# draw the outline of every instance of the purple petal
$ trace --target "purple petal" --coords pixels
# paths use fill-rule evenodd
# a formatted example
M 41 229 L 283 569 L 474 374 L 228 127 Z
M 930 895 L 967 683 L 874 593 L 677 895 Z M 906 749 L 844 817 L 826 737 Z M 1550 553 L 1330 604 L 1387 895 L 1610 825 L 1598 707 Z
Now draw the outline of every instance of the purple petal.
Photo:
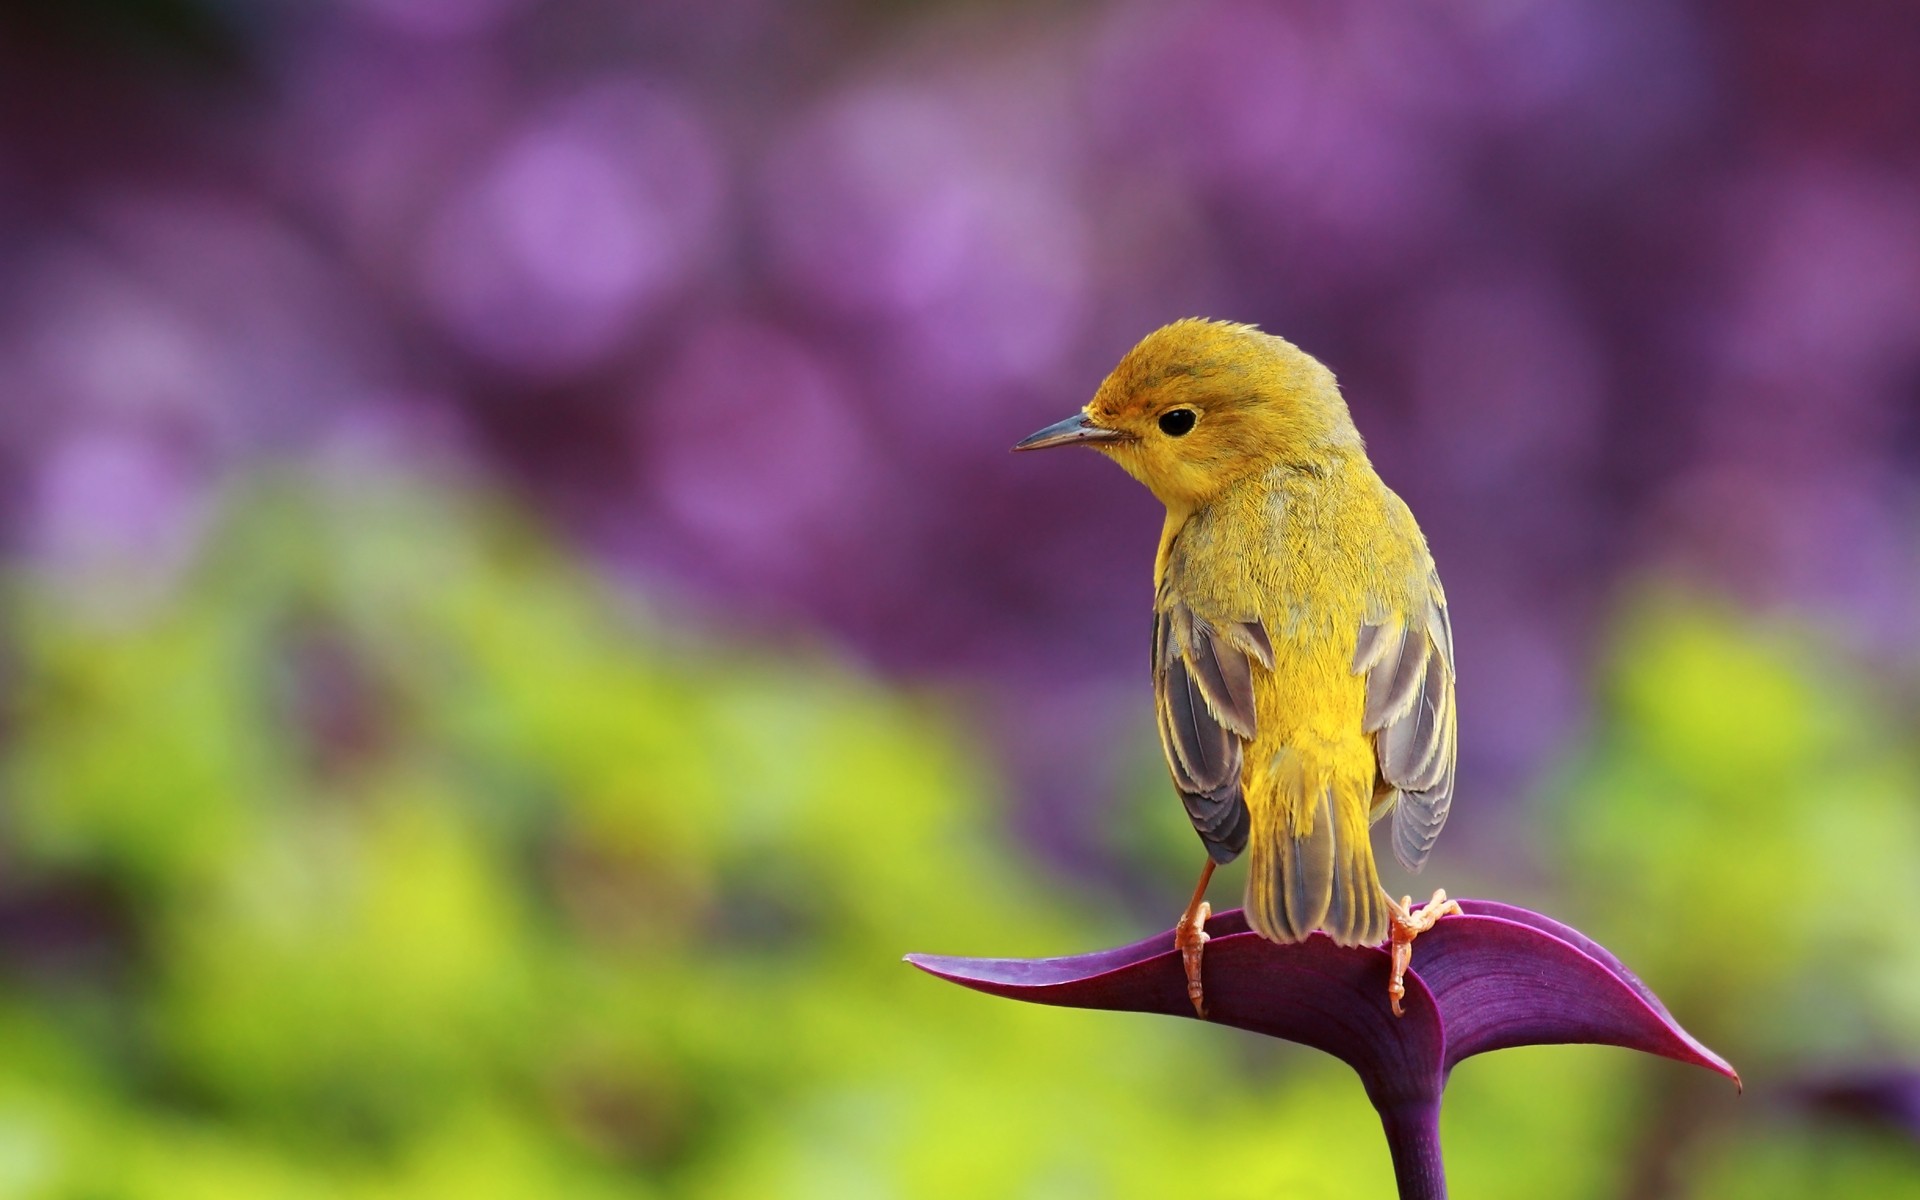
M 1646 1001 L 1664 1016 L 1669 1016 L 1665 1007 L 1645 984 L 1611 952 L 1577 930 L 1542 914 L 1500 902 L 1470 899 L 1458 901 L 1468 915 L 1494 917 L 1526 925 L 1565 941 L 1596 960 L 1633 989 Z
M 1417 941 L 1403 1018 L 1392 1017 L 1386 991 L 1390 958 L 1378 948 L 1342 948 L 1319 934 L 1295 945 L 1274 945 L 1251 933 L 1238 909 L 1212 918 L 1204 973 L 1211 1020 L 1319 1048 L 1354 1067 L 1378 1108 L 1436 1100 L 1453 1065 L 1472 1055 L 1521 1045 L 1579 1043 L 1619 1045 L 1706 1067 L 1739 1081 L 1731 1066 L 1680 1027 L 1648 989 L 1605 948 L 1557 921 L 1510 905 L 1468 900 L 1461 915 L 1444 919 Z M 1044 1004 L 1191 1017 L 1181 965 L 1170 932 L 1125 947 L 1079 956 L 1039 960 L 976 959 L 910 955 L 908 961 L 932 974 L 992 994 Z
M 1646 988 L 1610 955 L 1580 934 L 1543 917 L 1504 905 L 1466 902 L 1467 915 L 1443 920 L 1415 943 L 1415 969 L 1436 997 L 1445 1019 L 1447 1069 L 1468 1057 L 1496 1049 L 1539 1044 L 1607 1044 L 1636 1049 L 1713 1069 L 1739 1082 L 1731 1066 L 1679 1026 Z M 1514 915 L 1495 917 L 1490 909 Z
M 1237 910 L 1212 918 L 1203 967 L 1210 1021 L 1312 1046 L 1347 1062 L 1361 1077 L 1377 1106 L 1436 1100 L 1444 1083 L 1443 1038 L 1435 1002 L 1419 979 L 1409 976 L 1405 1018 L 1392 1016 L 1386 990 L 1391 960 L 1379 949 L 1341 948 L 1322 935 L 1281 948 L 1248 931 L 1242 914 Z M 911 955 L 906 960 L 931 974 L 991 994 L 1043 1004 L 1193 1017 L 1182 966 L 1170 932 L 1123 948 L 1074 957 L 1037 960 L 974 959 Z
M 1402 1198 L 1429 1200 L 1446 1195 L 1438 1129 L 1440 1097 L 1452 1066 L 1473 1054 L 1531 1044 L 1586 1043 L 1619 1045 L 1707 1067 L 1739 1081 L 1731 1066 L 1683 1030 L 1646 986 L 1603 947 L 1563 924 L 1514 906 L 1470 900 L 1419 939 L 1406 983 L 1405 1016 L 1393 1017 L 1386 993 L 1391 958 L 1381 948 L 1341 948 L 1321 934 L 1292 945 L 1275 945 L 1248 931 L 1243 913 L 1231 910 L 1210 920 L 1204 972 L 1211 1021 L 1315 1046 L 1354 1067 L 1380 1115 Z M 910 955 L 907 961 L 937 976 L 992 994 L 1046 1004 L 1193 1016 L 1171 932 L 1111 951 L 1045 960 L 973 959 Z

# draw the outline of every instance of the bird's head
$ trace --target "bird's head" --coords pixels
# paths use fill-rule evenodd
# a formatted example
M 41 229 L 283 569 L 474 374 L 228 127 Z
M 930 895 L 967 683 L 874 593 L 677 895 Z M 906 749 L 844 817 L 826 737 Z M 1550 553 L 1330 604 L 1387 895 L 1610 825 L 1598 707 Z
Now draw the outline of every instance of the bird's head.
M 1127 353 L 1082 411 L 1019 442 L 1015 451 L 1082 443 L 1102 451 L 1155 493 L 1170 509 L 1189 510 L 1200 507 L 1246 476 L 1283 461 L 1321 467 L 1329 453 L 1360 450 L 1361 444 L 1330 370 L 1290 343 L 1248 325 L 1187 318 L 1155 330 Z

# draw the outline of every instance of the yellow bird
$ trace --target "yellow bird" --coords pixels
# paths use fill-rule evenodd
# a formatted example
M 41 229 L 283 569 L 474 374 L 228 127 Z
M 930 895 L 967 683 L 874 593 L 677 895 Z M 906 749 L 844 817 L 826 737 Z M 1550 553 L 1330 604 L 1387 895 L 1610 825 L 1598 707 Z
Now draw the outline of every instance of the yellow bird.
M 1445 597 L 1424 537 L 1407 507 L 1376 475 L 1331 371 L 1292 344 L 1248 325 L 1188 318 L 1152 332 L 1127 354 L 1080 413 L 1025 438 L 1016 451 L 1083 443 L 1104 453 L 1152 491 L 1167 509 L 1155 565 L 1153 676 L 1160 738 L 1175 786 L 1210 857 L 1176 933 L 1195 1010 L 1205 1016 L 1201 971 L 1207 885 L 1215 866 L 1251 854 L 1245 908 L 1251 927 L 1274 942 L 1295 942 L 1320 929 L 1344 946 L 1393 942 L 1392 1002 L 1398 1014 L 1412 938 L 1457 907 L 1440 892 L 1417 912 L 1382 891 L 1369 835 L 1371 823 L 1391 812 L 1393 852 L 1410 871 L 1422 867 L 1446 820 L 1453 794 L 1456 754 L 1454 649 Z

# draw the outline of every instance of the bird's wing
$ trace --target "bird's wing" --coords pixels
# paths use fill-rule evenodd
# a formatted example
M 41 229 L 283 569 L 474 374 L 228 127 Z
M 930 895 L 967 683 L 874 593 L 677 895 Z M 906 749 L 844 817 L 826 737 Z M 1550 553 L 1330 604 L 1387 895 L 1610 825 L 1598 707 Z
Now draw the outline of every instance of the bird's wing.
M 1246 847 L 1249 818 L 1241 791 L 1242 745 L 1254 737 L 1256 723 L 1252 665 L 1256 660 L 1271 670 L 1274 654 L 1265 630 L 1258 622 L 1210 622 L 1164 594 L 1154 616 L 1153 670 L 1159 733 L 1168 764 L 1191 821 L 1216 862 L 1229 862 Z
M 1393 844 L 1396 857 L 1410 872 L 1420 870 L 1447 820 L 1453 793 L 1457 752 L 1454 653 L 1446 601 L 1437 573 L 1430 572 L 1425 600 L 1412 615 L 1361 626 L 1352 669 L 1366 678 L 1365 732 L 1372 733 L 1381 777 L 1395 792 L 1386 802 L 1394 807 Z

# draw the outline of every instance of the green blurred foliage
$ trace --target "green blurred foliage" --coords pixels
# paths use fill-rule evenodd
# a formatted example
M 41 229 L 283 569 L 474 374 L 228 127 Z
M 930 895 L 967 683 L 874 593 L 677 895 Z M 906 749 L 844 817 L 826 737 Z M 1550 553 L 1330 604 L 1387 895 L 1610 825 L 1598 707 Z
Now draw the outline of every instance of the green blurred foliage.
M 498 504 L 455 487 L 338 467 L 260 481 L 231 495 L 204 561 L 164 604 L 135 618 L 104 616 L 28 572 L 9 580 L 5 619 L 16 672 L 3 762 L 9 856 L 0 902 L 77 928 L 65 942 L 10 946 L 0 998 L 0 1197 L 122 1200 L 234 1197 L 1341 1197 L 1390 1193 L 1385 1147 L 1356 1082 L 1332 1061 L 1187 1023 L 1011 1006 L 939 984 L 901 965 L 902 951 L 1042 953 L 1083 949 L 1142 932 L 1112 899 L 1043 875 L 1001 831 L 995 780 L 957 713 L 873 684 L 808 647 L 724 646 L 620 598 Z M 1586 920 L 1734 1058 L 1785 1064 L 1801 1053 L 1913 1045 L 1915 958 L 1889 914 L 1913 897 L 1913 768 L 1882 710 L 1836 665 L 1722 612 L 1672 602 L 1645 606 L 1624 634 L 1600 733 L 1564 783 L 1570 894 Z M 1610 1196 L 1632 1186 L 1648 1113 L 1683 1069 L 1601 1049 L 1519 1051 L 1467 1064 L 1450 1092 L 1444 1131 L 1458 1192 L 1481 1197 Z M 1833 1179 L 1894 1193 L 1902 1147 L 1833 1139 L 1795 1122 L 1789 1139 L 1750 1133 L 1728 1117 L 1693 1141 L 1681 1167 L 1706 1195 L 1835 1194 Z M 1162 794 L 1165 834 L 1124 840 L 1120 853 L 1172 870 L 1193 853 Z M 1842 1007 L 1847 1028 L 1811 1027 L 1821 1005 Z M 1766 1140 L 1761 1169 L 1741 1137 Z
M 1892 1137 L 1873 1139 L 1787 1121 L 1793 1083 L 1852 1064 L 1920 1063 L 1920 950 L 1907 915 L 1920 909 L 1920 772 L 1901 701 L 1851 665 L 1830 640 L 1797 626 L 1759 621 L 1722 602 L 1656 587 L 1627 607 L 1603 682 L 1601 722 L 1556 792 L 1568 868 L 1564 888 L 1570 919 L 1633 965 L 1685 1024 L 1741 1068 L 1749 1094 L 1740 1101 L 1692 1080 L 1678 1087 L 1642 1083 L 1642 1156 L 1672 1159 L 1660 1168 L 1692 1180 L 1701 1196 L 1920 1196 L 1920 1148 Z
M 1605 688 L 1606 717 L 1563 795 L 1574 898 L 1581 926 L 1661 985 L 1662 996 L 1700 1033 L 1764 1070 L 1807 1056 L 1920 1050 L 1920 947 L 1897 914 L 1920 911 L 1920 772 L 1908 732 L 1912 721 L 1815 636 L 1783 627 L 1756 626 L 1728 607 L 1667 592 L 1643 598 L 1625 620 Z
M 0 1192 L 37 1197 L 1104 1195 L 1177 1189 L 1191 1172 L 1189 1102 L 1247 1138 L 1265 1129 L 1271 1083 L 1235 1079 L 1230 1049 L 1182 1030 L 991 1004 L 928 980 L 898 962 L 907 948 L 1044 951 L 1112 935 L 1055 893 L 998 836 L 981 754 L 932 703 L 885 692 L 807 649 L 717 648 L 626 605 L 494 504 L 393 479 L 319 475 L 260 483 L 232 497 L 207 562 L 165 607 L 132 622 L 101 621 L 32 576 L 13 579 L 8 611 L 19 671 L 5 774 L 16 894 L 63 889 L 104 910 L 106 951 L 78 961 L 11 963 L 0 1043 Z M 1337 1131 L 1350 1163 L 1304 1137 L 1289 1171 L 1303 1179 L 1386 1178 L 1365 1102 L 1317 1068 L 1312 1131 Z

